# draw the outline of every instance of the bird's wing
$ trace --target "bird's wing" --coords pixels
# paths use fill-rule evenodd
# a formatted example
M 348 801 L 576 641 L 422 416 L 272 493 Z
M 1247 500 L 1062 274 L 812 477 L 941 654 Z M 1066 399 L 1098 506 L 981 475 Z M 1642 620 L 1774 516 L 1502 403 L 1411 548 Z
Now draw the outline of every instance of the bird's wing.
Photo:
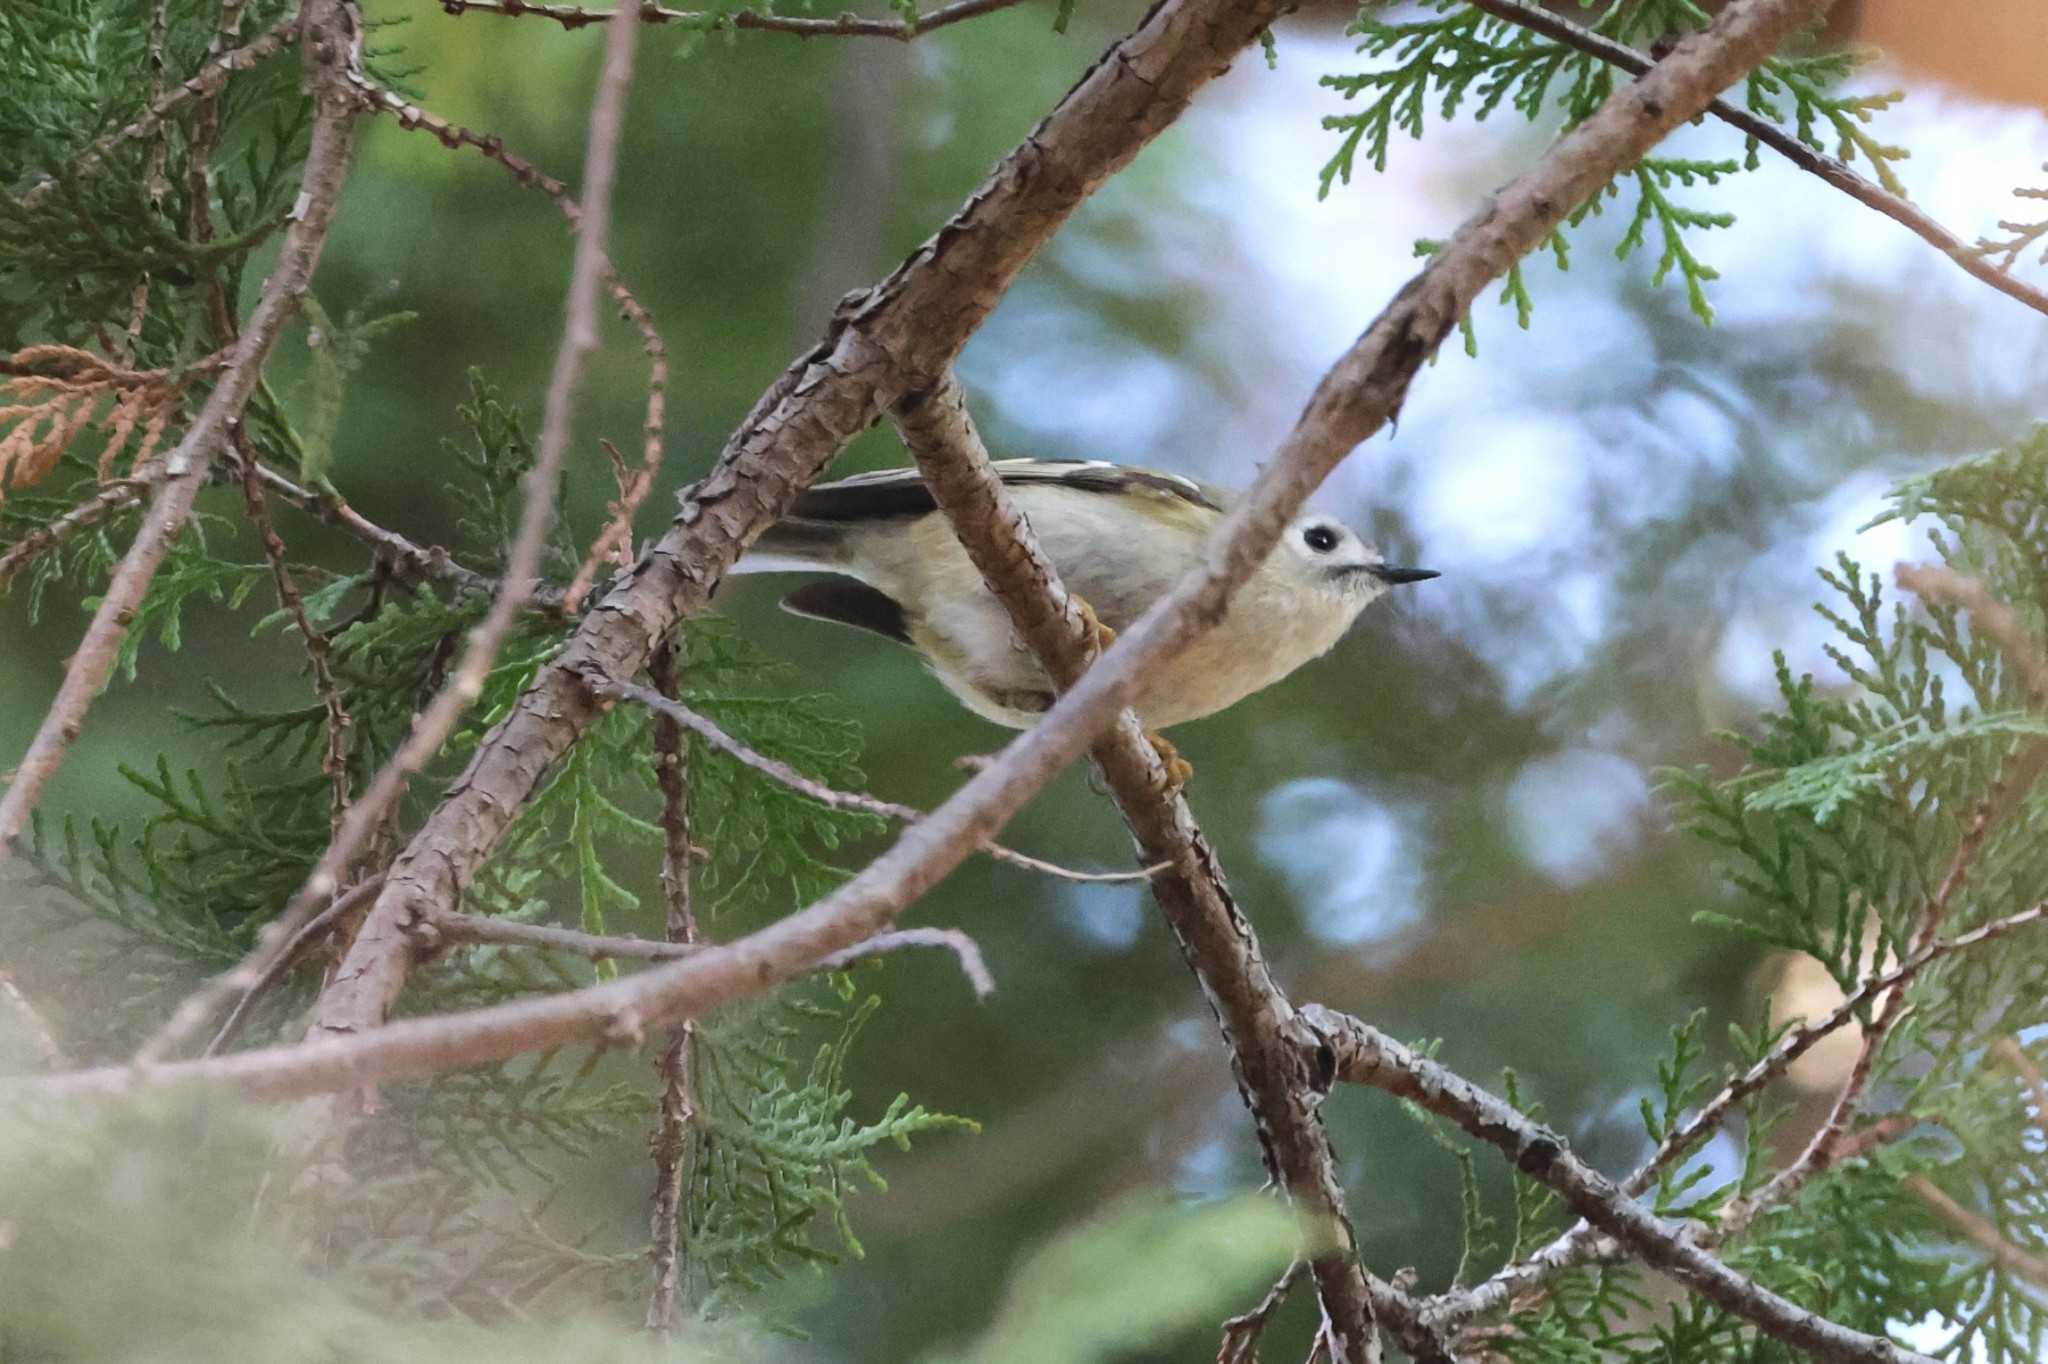
M 1154 495 L 1218 513 L 1224 509 L 1225 495 L 1199 482 L 1176 475 L 1102 461 L 1010 459 L 991 462 L 1000 480 L 1010 486 L 1056 486 L 1087 492 Z M 936 510 L 936 502 L 915 468 L 899 468 L 863 474 L 809 489 L 796 500 L 791 515 L 807 520 L 849 522 L 917 516 Z

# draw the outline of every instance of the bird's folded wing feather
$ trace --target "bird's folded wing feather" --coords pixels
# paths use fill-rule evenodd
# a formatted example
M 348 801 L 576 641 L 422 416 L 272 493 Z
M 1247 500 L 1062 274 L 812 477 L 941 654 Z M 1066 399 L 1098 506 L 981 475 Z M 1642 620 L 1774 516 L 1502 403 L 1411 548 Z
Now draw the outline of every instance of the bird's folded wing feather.
M 991 462 L 1000 480 L 1009 486 L 1058 486 L 1085 492 L 1151 495 L 1173 499 L 1217 513 L 1223 510 L 1223 494 L 1198 482 L 1176 475 L 1100 461 L 1015 459 Z M 798 497 L 791 514 L 807 520 L 848 522 L 918 516 L 936 510 L 936 502 L 915 468 L 900 468 L 873 472 L 814 487 Z

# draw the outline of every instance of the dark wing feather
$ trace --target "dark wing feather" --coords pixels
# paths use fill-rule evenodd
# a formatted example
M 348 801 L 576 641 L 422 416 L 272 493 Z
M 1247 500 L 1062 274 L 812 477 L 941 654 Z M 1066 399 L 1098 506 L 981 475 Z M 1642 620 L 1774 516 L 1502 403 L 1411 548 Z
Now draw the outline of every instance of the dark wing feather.
M 807 584 L 783 598 L 782 607 L 795 615 L 837 623 L 872 632 L 905 645 L 912 644 L 905 611 L 898 602 L 881 591 L 847 578 L 831 577 Z
M 1221 513 L 1223 495 L 1201 483 L 1175 475 L 1100 461 L 1016 459 L 992 462 L 1000 480 L 1010 486 L 1059 485 L 1090 492 L 1119 493 L 1140 489 Z M 864 474 L 811 488 L 797 498 L 791 515 L 808 520 L 846 522 L 919 516 L 936 510 L 936 504 L 915 468 L 900 468 Z

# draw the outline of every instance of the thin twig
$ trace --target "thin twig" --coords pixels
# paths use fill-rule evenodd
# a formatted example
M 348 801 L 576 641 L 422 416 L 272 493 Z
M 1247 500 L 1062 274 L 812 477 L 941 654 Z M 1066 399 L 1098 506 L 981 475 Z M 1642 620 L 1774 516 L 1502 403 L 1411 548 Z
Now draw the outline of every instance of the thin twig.
M 382 886 L 385 877 L 381 873 L 369 877 L 335 899 L 329 907 L 307 922 L 266 962 L 249 977 L 247 987 L 229 986 L 222 993 L 240 988 L 235 1004 L 201 1054 L 206 1057 L 219 1054 L 237 1033 L 258 1000 L 301 960 L 312 947 L 352 915 L 367 906 Z
M 2048 293 L 2017 279 L 1988 260 L 1981 248 L 1966 244 L 1913 204 L 1860 175 L 1843 162 L 1813 148 L 1779 127 L 1720 98 L 1708 103 L 1704 110 L 1869 208 L 1899 223 L 1941 252 L 1970 275 L 2039 312 L 2048 314 Z M 1518 0 L 1469 0 L 1473 7 L 1506 22 L 1543 35 L 1639 76 L 1650 68 L 1652 59 L 1559 15 Z
M 1729 1267 L 1698 1244 L 1687 1227 L 1657 1217 L 1569 1150 L 1561 1137 L 1527 1118 L 1516 1108 L 1357 1019 L 1311 1004 L 1301 1014 L 1319 1045 L 1311 1061 L 1329 1066 L 1330 1079 L 1380 1088 L 1447 1119 L 1471 1135 L 1499 1149 L 1517 1170 L 1551 1188 L 1579 1215 L 1625 1244 L 1634 1255 L 1770 1336 L 1823 1360 L 1876 1364 L 1932 1364 L 1930 1357 L 1902 1348 L 1887 1339 L 1844 1327 L 1793 1303 Z
M 860 811 L 903 823 L 914 823 L 927 817 L 924 810 L 861 792 L 842 791 L 811 779 L 791 766 L 752 749 L 697 712 L 652 690 L 630 683 L 604 683 L 599 689 L 603 695 L 633 702 L 684 727 L 712 746 L 744 765 L 818 803 L 836 809 Z M 1112 883 L 1149 880 L 1168 868 L 1163 862 L 1133 871 L 1109 872 L 1081 872 L 1012 849 L 991 840 L 981 848 L 993 858 L 1035 872 L 1077 882 Z
M 1908 985 L 1935 962 L 2048 919 L 2048 900 L 1951 938 L 1929 944 L 1891 969 L 1866 979 L 1825 1017 L 1805 1022 L 1786 1032 L 1767 1054 L 1731 1080 L 1666 1139 L 1620 1187 L 1629 1198 L 1645 1193 L 1660 1172 L 1670 1168 L 1720 1127 L 1736 1106 L 1771 1083 L 1819 1041 L 1846 1026 L 1891 992 Z M 1480 1284 L 1441 1295 L 1427 1303 L 1424 1315 L 1434 1324 L 1449 1326 L 1496 1312 L 1575 1265 L 1611 1258 L 1601 1247 L 1598 1230 L 1582 1223 L 1530 1256 L 1498 1272 Z M 1734 1234 L 1724 1227 L 1721 1240 Z
M 454 912 L 440 914 L 415 932 L 427 938 L 476 945 L 494 944 L 568 953 L 594 960 L 674 961 L 699 956 L 711 949 L 702 942 L 675 942 L 620 935 L 600 935 L 552 925 L 526 923 L 497 917 Z M 963 931 L 930 927 L 888 931 L 819 958 L 810 968 L 814 972 L 837 971 L 863 960 L 909 948 L 935 948 L 952 952 L 978 1000 L 992 995 L 997 987 L 977 944 Z
M 563 595 L 561 609 L 570 615 L 578 611 L 600 565 L 607 556 L 629 544 L 633 516 L 651 490 L 662 463 L 665 439 L 666 395 L 671 376 L 667 350 L 650 312 L 632 292 L 607 259 L 603 266 L 603 281 L 626 319 L 636 328 L 649 364 L 648 389 L 642 428 L 641 466 L 623 483 L 619 500 Z M 575 231 L 582 231 L 582 210 L 564 183 L 503 146 L 501 140 L 446 120 L 361 76 L 356 87 L 373 109 L 393 115 L 406 131 L 424 131 L 453 151 L 468 147 L 509 170 L 520 183 L 545 194 Z
M 650 1148 L 657 1176 L 649 1210 L 651 1279 L 645 1326 L 651 1331 L 672 1332 L 679 1326 L 688 1271 L 684 1226 L 691 1169 L 700 1147 L 691 1129 L 697 1113 L 696 1020 L 686 1019 L 670 1029 L 655 1063 L 661 1086 Z M 659 819 L 664 850 L 660 874 L 664 907 L 664 939 L 671 944 L 692 945 L 700 939 L 693 896 L 689 751 L 682 727 L 671 717 L 657 713 L 652 724 L 655 778 L 663 800 Z M 659 694 L 672 699 L 679 694 L 677 667 L 681 644 L 667 639 L 653 651 L 647 670 Z
M 299 40 L 305 12 L 282 19 L 249 44 L 209 59 L 200 70 L 150 103 L 138 119 L 95 140 L 72 159 L 64 174 L 75 179 L 96 171 L 112 151 L 126 143 L 155 135 L 167 117 L 188 101 L 220 92 L 236 72 L 247 70 Z M 18 206 L 31 209 L 56 188 L 58 181 L 53 177 L 38 182 L 21 195 Z M 318 9 L 327 0 L 311 0 L 305 10 Z
M 287 611 L 301 635 L 315 689 L 325 714 L 326 746 L 321 766 L 330 784 L 330 837 L 339 833 L 350 800 L 349 735 L 353 723 L 332 669 L 330 640 L 311 622 L 290 567 L 286 545 L 274 528 L 263 493 L 255 455 L 243 439 L 239 423 L 230 432 L 241 456 L 243 487 L 248 516 L 262 544 L 280 606 Z
M 347 173 L 355 104 L 343 93 L 336 73 L 353 59 L 358 43 L 351 10 L 344 0 L 308 0 L 300 21 L 302 53 L 317 108 L 298 198 L 280 255 L 220 377 L 188 432 L 164 460 L 165 476 L 136 537 L 108 585 L 65 674 L 62 685 L 0 805 L 0 862 L 27 826 L 30 811 L 79 732 L 89 708 L 108 680 L 128 629 L 165 554 L 185 524 L 195 498 L 228 431 L 254 392 L 264 361 L 310 283 Z
M 481 743 L 463 778 L 433 807 L 392 865 L 400 875 L 372 911 L 383 931 L 358 940 L 342 969 L 363 984 L 335 1021 L 366 1034 L 387 1019 L 420 952 L 403 928 L 459 901 L 460 890 L 492 851 L 541 780 L 585 735 L 602 713 L 592 684 L 631 678 L 679 622 L 706 608 L 716 587 L 750 541 L 783 513 L 845 443 L 864 430 L 920 375 L 944 370 L 1032 258 L 1084 200 L 1153 139 L 1280 14 L 1282 0 L 1161 0 L 1130 33 L 1113 43 L 921 249 L 882 281 L 843 300 L 820 342 L 788 365 L 729 438 L 709 474 L 683 493 L 674 523 L 583 616 L 575 634 Z M 856 919 L 873 905 L 871 882 L 834 907 L 826 952 L 878 931 Z M 899 863 L 882 880 L 900 890 Z M 757 994 L 768 982 L 754 978 L 744 989 Z
M 533 465 L 522 478 L 522 508 L 500 589 L 483 621 L 470 634 L 449 681 L 415 722 L 404 743 L 355 806 L 341 835 L 332 842 L 297 898 L 309 905 L 327 894 L 354 851 L 397 800 L 409 778 L 437 752 L 459 718 L 481 694 L 492 664 L 534 589 L 545 540 L 555 518 L 555 494 L 570 440 L 575 394 L 586 359 L 598 344 L 597 293 L 606 269 L 606 249 L 618 152 L 639 29 L 628 16 L 610 24 L 587 135 L 579 230 L 565 307 L 564 325 L 544 403 L 542 427 Z M 317 1004 L 313 1033 L 351 1029 L 349 998 L 362 984 L 345 959 Z M 357 936 L 406 932 L 405 925 L 381 919 L 374 905 Z M 408 867 L 394 867 L 385 887 L 412 875 Z
M 785 33 L 801 37 L 864 36 L 909 40 L 924 33 L 1010 7 L 1020 0 L 955 0 L 908 20 L 871 18 L 846 13 L 832 19 L 808 18 L 744 9 L 727 12 L 673 10 L 651 2 L 641 4 L 637 13 L 643 22 L 655 24 L 673 23 L 713 31 L 729 28 Z M 531 15 L 551 20 L 570 31 L 607 21 L 615 11 L 591 10 L 574 5 L 529 3 L 525 0 L 442 0 L 443 11 L 455 17 L 472 11 L 508 17 Z
M 0 998 L 4 998 L 35 1044 L 38 1055 L 47 1069 L 58 1071 L 69 1063 L 53 1029 L 20 989 L 10 971 L 0 967 Z
M 51 521 L 35 528 L 0 554 L 0 588 L 4 588 L 15 573 L 43 553 L 57 546 L 77 532 L 138 504 L 151 481 L 138 477 L 118 480 L 102 487 L 89 498 Z
M 211 162 L 220 139 L 219 92 L 203 93 L 194 104 L 186 146 L 187 238 L 201 247 L 214 239 Z M 204 277 L 204 295 L 208 320 L 220 344 L 231 344 L 235 328 L 228 291 L 218 263 L 209 261 L 197 267 Z M 246 0 L 220 0 L 214 33 L 209 40 L 207 62 L 217 62 L 238 43 Z
M 302 487 L 286 476 L 258 460 L 258 472 L 267 491 L 370 546 L 401 580 L 428 580 L 441 582 L 457 591 L 488 598 L 495 596 L 499 586 L 495 580 L 458 564 L 444 547 L 420 545 L 397 532 L 370 521 L 332 490 L 312 490 Z M 558 610 L 562 594 L 558 589 L 543 584 L 534 590 L 534 604 Z
M 1912 1173 L 1903 1180 L 1904 1187 L 1925 1205 L 1937 1218 L 1988 1254 L 1998 1267 L 2041 1289 L 2048 1289 L 2048 1263 L 2015 1245 L 2002 1234 L 1995 1224 L 1963 1207 L 1924 1175 Z
M 1216 1364 L 1258 1364 L 1258 1342 L 1267 1324 L 1307 1269 L 1307 1263 L 1297 1258 L 1273 1285 L 1259 1303 L 1247 1313 L 1224 1320 Z

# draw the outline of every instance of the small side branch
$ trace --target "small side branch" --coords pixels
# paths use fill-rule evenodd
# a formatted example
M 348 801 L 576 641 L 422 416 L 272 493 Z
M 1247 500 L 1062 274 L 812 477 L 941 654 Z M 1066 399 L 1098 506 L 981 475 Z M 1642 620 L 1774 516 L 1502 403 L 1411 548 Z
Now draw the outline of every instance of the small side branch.
M 1902 990 L 1936 961 L 2048 920 L 2048 900 L 1950 939 L 1932 943 L 1892 969 L 1867 979 L 1825 1017 L 1803 1023 L 1785 1033 L 1771 1051 L 1729 1082 L 1672 1133 L 1620 1187 L 1632 1199 L 1647 1191 L 1661 1172 L 1671 1168 L 1716 1131 L 1738 1105 L 1775 1080 L 1819 1041 L 1855 1021 L 1896 988 Z M 1525 1259 L 1507 1267 L 1480 1284 L 1433 1298 L 1425 1308 L 1430 1322 L 1447 1327 L 1496 1313 L 1574 1266 L 1613 1259 L 1613 1243 L 1590 1224 L 1580 1224 Z M 1744 1223 L 1771 1205 L 1755 1196 Z M 1718 1238 L 1725 1240 L 1742 1229 L 1723 1227 Z
M 2009 255 L 2005 269 L 1991 263 L 1983 245 L 1969 246 L 1912 203 L 1857 174 L 1848 165 L 1800 141 L 1798 137 L 1723 99 L 1715 99 L 1706 105 L 1707 112 L 1869 208 L 1898 223 L 1940 251 L 1965 272 L 2036 311 L 2048 315 L 2048 293 L 2011 277 Z M 1652 59 L 1554 13 L 1520 0 L 1467 0 L 1475 9 L 1573 48 L 1638 76 L 1650 69 Z
M 1934 1364 L 1930 1357 L 1901 1348 L 1890 1340 L 1847 1328 L 1800 1307 L 1736 1271 L 1696 1243 L 1690 1228 L 1660 1219 L 1571 1152 L 1561 1138 L 1500 1099 L 1354 1018 L 1314 1005 L 1302 1009 L 1303 1020 L 1327 1050 L 1317 1053 L 1333 1079 L 1378 1088 L 1419 1105 L 1501 1151 L 1518 1171 L 1550 1187 L 1582 1217 L 1620 1241 L 1633 1255 L 1772 1337 L 1821 1359 L 1849 1364 Z
M 701 714 L 659 693 L 634 684 L 605 681 L 597 685 L 599 694 L 636 703 L 702 738 L 706 743 L 755 771 L 828 808 L 859 811 L 902 823 L 914 823 L 927 817 L 925 810 L 863 793 L 838 790 L 810 778 L 785 763 L 764 755 L 737 740 Z M 1146 880 L 1165 869 L 1164 863 L 1133 871 L 1093 873 L 1074 870 L 1016 851 L 991 840 L 982 847 L 990 856 L 1026 870 L 1078 882 L 1120 882 Z
M 629 559 L 632 518 L 652 488 L 662 462 L 665 440 L 666 396 L 670 378 L 668 352 L 651 315 L 600 251 L 603 282 L 626 320 L 638 331 L 649 364 L 648 391 L 642 427 L 641 461 L 637 469 L 622 477 L 620 498 L 562 597 L 561 607 L 567 614 L 578 612 L 603 560 L 616 554 Z M 453 151 L 468 147 L 509 170 L 520 183 L 547 196 L 575 232 L 584 233 L 584 210 L 563 182 L 507 149 L 499 138 L 456 125 L 359 75 L 355 87 L 373 109 L 393 115 L 407 131 L 423 131 Z
M 307 906 L 325 896 L 359 845 L 397 801 L 411 774 L 423 768 L 482 690 L 492 664 L 535 587 L 545 540 L 554 520 L 557 486 L 570 440 L 575 395 L 586 360 L 598 343 L 597 293 L 608 270 L 606 248 L 618 154 L 639 27 L 626 18 L 608 26 L 606 46 L 589 122 L 579 232 L 564 309 L 564 324 L 544 403 L 542 425 L 533 465 L 522 478 L 522 506 L 500 590 L 483 620 L 471 633 L 449 681 L 417 719 L 406 740 L 351 811 L 341 835 L 332 842 L 295 900 Z M 393 934 L 403 941 L 409 924 L 389 892 L 411 876 L 404 862 L 396 866 L 316 1007 L 314 1034 L 348 1033 L 378 1023 L 384 986 L 377 973 L 396 964 L 386 945 Z
M 846 36 L 879 37 L 907 41 L 934 30 L 1011 7 L 1021 0 L 956 0 L 907 20 L 862 17 L 847 13 L 831 19 L 798 17 L 745 9 L 728 12 L 674 10 L 655 3 L 642 3 L 636 13 L 643 23 L 671 24 L 708 31 L 731 29 L 784 33 L 804 38 Z M 608 21 L 616 11 L 587 9 L 577 5 L 530 3 L 525 0 L 442 0 L 443 11 L 454 17 L 473 12 L 509 17 L 529 15 L 550 20 L 570 31 Z
M 95 172 L 113 150 L 127 143 L 154 136 L 173 112 L 194 99 L 217 95 L 235 73 L 249 69 L 286 48 L 299 38 L 302 17 L 296 14 L 283 19 L 247 45 L 212 57 L 193 75 L 154 98 L 137 120 L 94 141 L 74 158 L 66 173 L 78 177 Z M 57 183 L 54 177 L 35 184 L 20 197 L 20 207 L 32 208 L 53 191 Z M 317 0 L 307 6 L 308 11 L 318 7 Z
M 184 527 L 196 497 L 227 434 L 253 394 L 267 356 L 310 283 L 335 212 L 351 153 L 355 102 L 345 93 L 342 74 L 360 46 L 353 11 L 343 0 L 309 0 L 296 23 L 308 78 L 315 92 L 316 113 L 298 198 L 277 262 L 217 382 L 185 436 L 164 460 L 165 474 L 135 539 L 113 576 L 66 672 L 58 693 L 0 804 L 0 861 L 26 828 L 30 812 L 80 731 L 92 703 L 110 677 L 122 642 L 164 557 Z
M 1124 709 L 1091 751 L 1146 859 L 1162 866 L 1152 885 L 1162 912 L 1214 1008 L 1271 1174 L 1303 1214 L 1332 1228 L 1332 1248 L 1309 1263 L 1329 1326 L 1333 1358 L 1343 1364 L 1368 1364 L 1379 1356 L 1376 1325 L 1384 1323 L 1421 1358 L 1441 1358 L 1447 1350 L 1418 1325 L 1407 1299 L 1363 1270 L 1327 1135 L 1296 1059 L 1291 1005 L 1266 967 L 1256 933 L 1234 903 L 1218 862 L 1183 800 L 1169 789 L 1160 759 L 1131 710 Z M 928 392 L 911 395 L 894 412 L 899 432 L 973 563 L 1007 610 L 1014 627 L 1058 685 L 1069 688 L 1088 671 L 1095 657 L 1095 634 L 995 473 L 957 382 L 948 376 Z
M 671 1332 L 680 1324 L 687 1277 L 687 1246 L 684 1235 L 691 1165 L 699 1148 L 693 1126 L 697 1112 L 697 1023 L 687 1018 L 668 1030 L 655 1065 L 661 1084 L 650 1148 L 656 1175 L 649 1216 L 651 1281 L 645 1325 L 650 1331 Z M 671 717 L 657 714 L 653 726 L 655 779 L 663 801 L 660 817 L 663 851 L 660 875 L 664 905 L 664 938 L 669 944 L 694 945 L 699 937 L 693 894 L 689 752 L 683 728 Z M 661 695 L 674 700 L 679 691 L 677 668 L 681 644 L 673 638 L 658 644 L 649 660 L 648 674 Z
M 330 834 L 339 833 L 350 800 L 349 739 L 352 722 L 331 665 L 331 648 L 327 636 L 312 624 L 289 565 L 287 547 L 274 528 L 265 500 L 254 454 L 241 440 L 238 426 L 232 436 L 241 453 L 243 489 L 248 516 L 263 546 L 280 606 L 288 612 L 303 641 L 315 690 L 325 713 L 327 742 L 321 765 L 330 785 Z
M 1216 1364 L 1258 1364 L 1258 1343 L 1269 1320 L 1282 1304 L 1306 1270 L 1306 1263 L 1297 1259 L 1276 1282 L 1259 1303 L 1248 1312 L 1224 1321 Z
M 150 484 L 146 479 L 132 478 L 109 483 L 80 504 L 44 525 L 37 527 L 0 554 L 0 589 L 4 589 L 13 575 L 42 554 L 60 545 L 78 532 L 137 505 Z
M 439 582 L 456 591 L 491 599 L 499 589 L 497 581 L 458 564 L 444 547 L 420 545 L 405 536 L 369 520 L 335 492 L 304 488 L 269 466 L 258 462 L 258 474 L 267 492 L 370 546 L 402 581 L 425 580 Z M 533 596 L 535 604 L 558 610 L 562 598 L 559 589 L 537 584 Z
M 2041 1289 L 2048 1290 L 2048 1263 L 2016 1246 L 1990 1221 L 1962 1206 L 1924 1175 L 1914 1174 L 1904 1179 L 1904 1185 L 1935 1217 L 1988 1255 L 1999 1268 Z
M 500 918 L 455 912 L 436 915 L 429 926 L 415 932 L 445 942 L 481 945 L 494 944 L 568 953 L 594 960 L 674 961 L 700 955 L 706 950 L 706 943 L 656 940 L 622 935 L 598 935 L 550 925 L 524 923 Z M 978 1000 L 994 994 L 996 985 L 976 942 L 963 931 L 935 928 L 891 930 L 818 959 L 811 967 L 812 972 L 836 971 L 873 957 L 913 948 L 946 950 L 954 956 Z

